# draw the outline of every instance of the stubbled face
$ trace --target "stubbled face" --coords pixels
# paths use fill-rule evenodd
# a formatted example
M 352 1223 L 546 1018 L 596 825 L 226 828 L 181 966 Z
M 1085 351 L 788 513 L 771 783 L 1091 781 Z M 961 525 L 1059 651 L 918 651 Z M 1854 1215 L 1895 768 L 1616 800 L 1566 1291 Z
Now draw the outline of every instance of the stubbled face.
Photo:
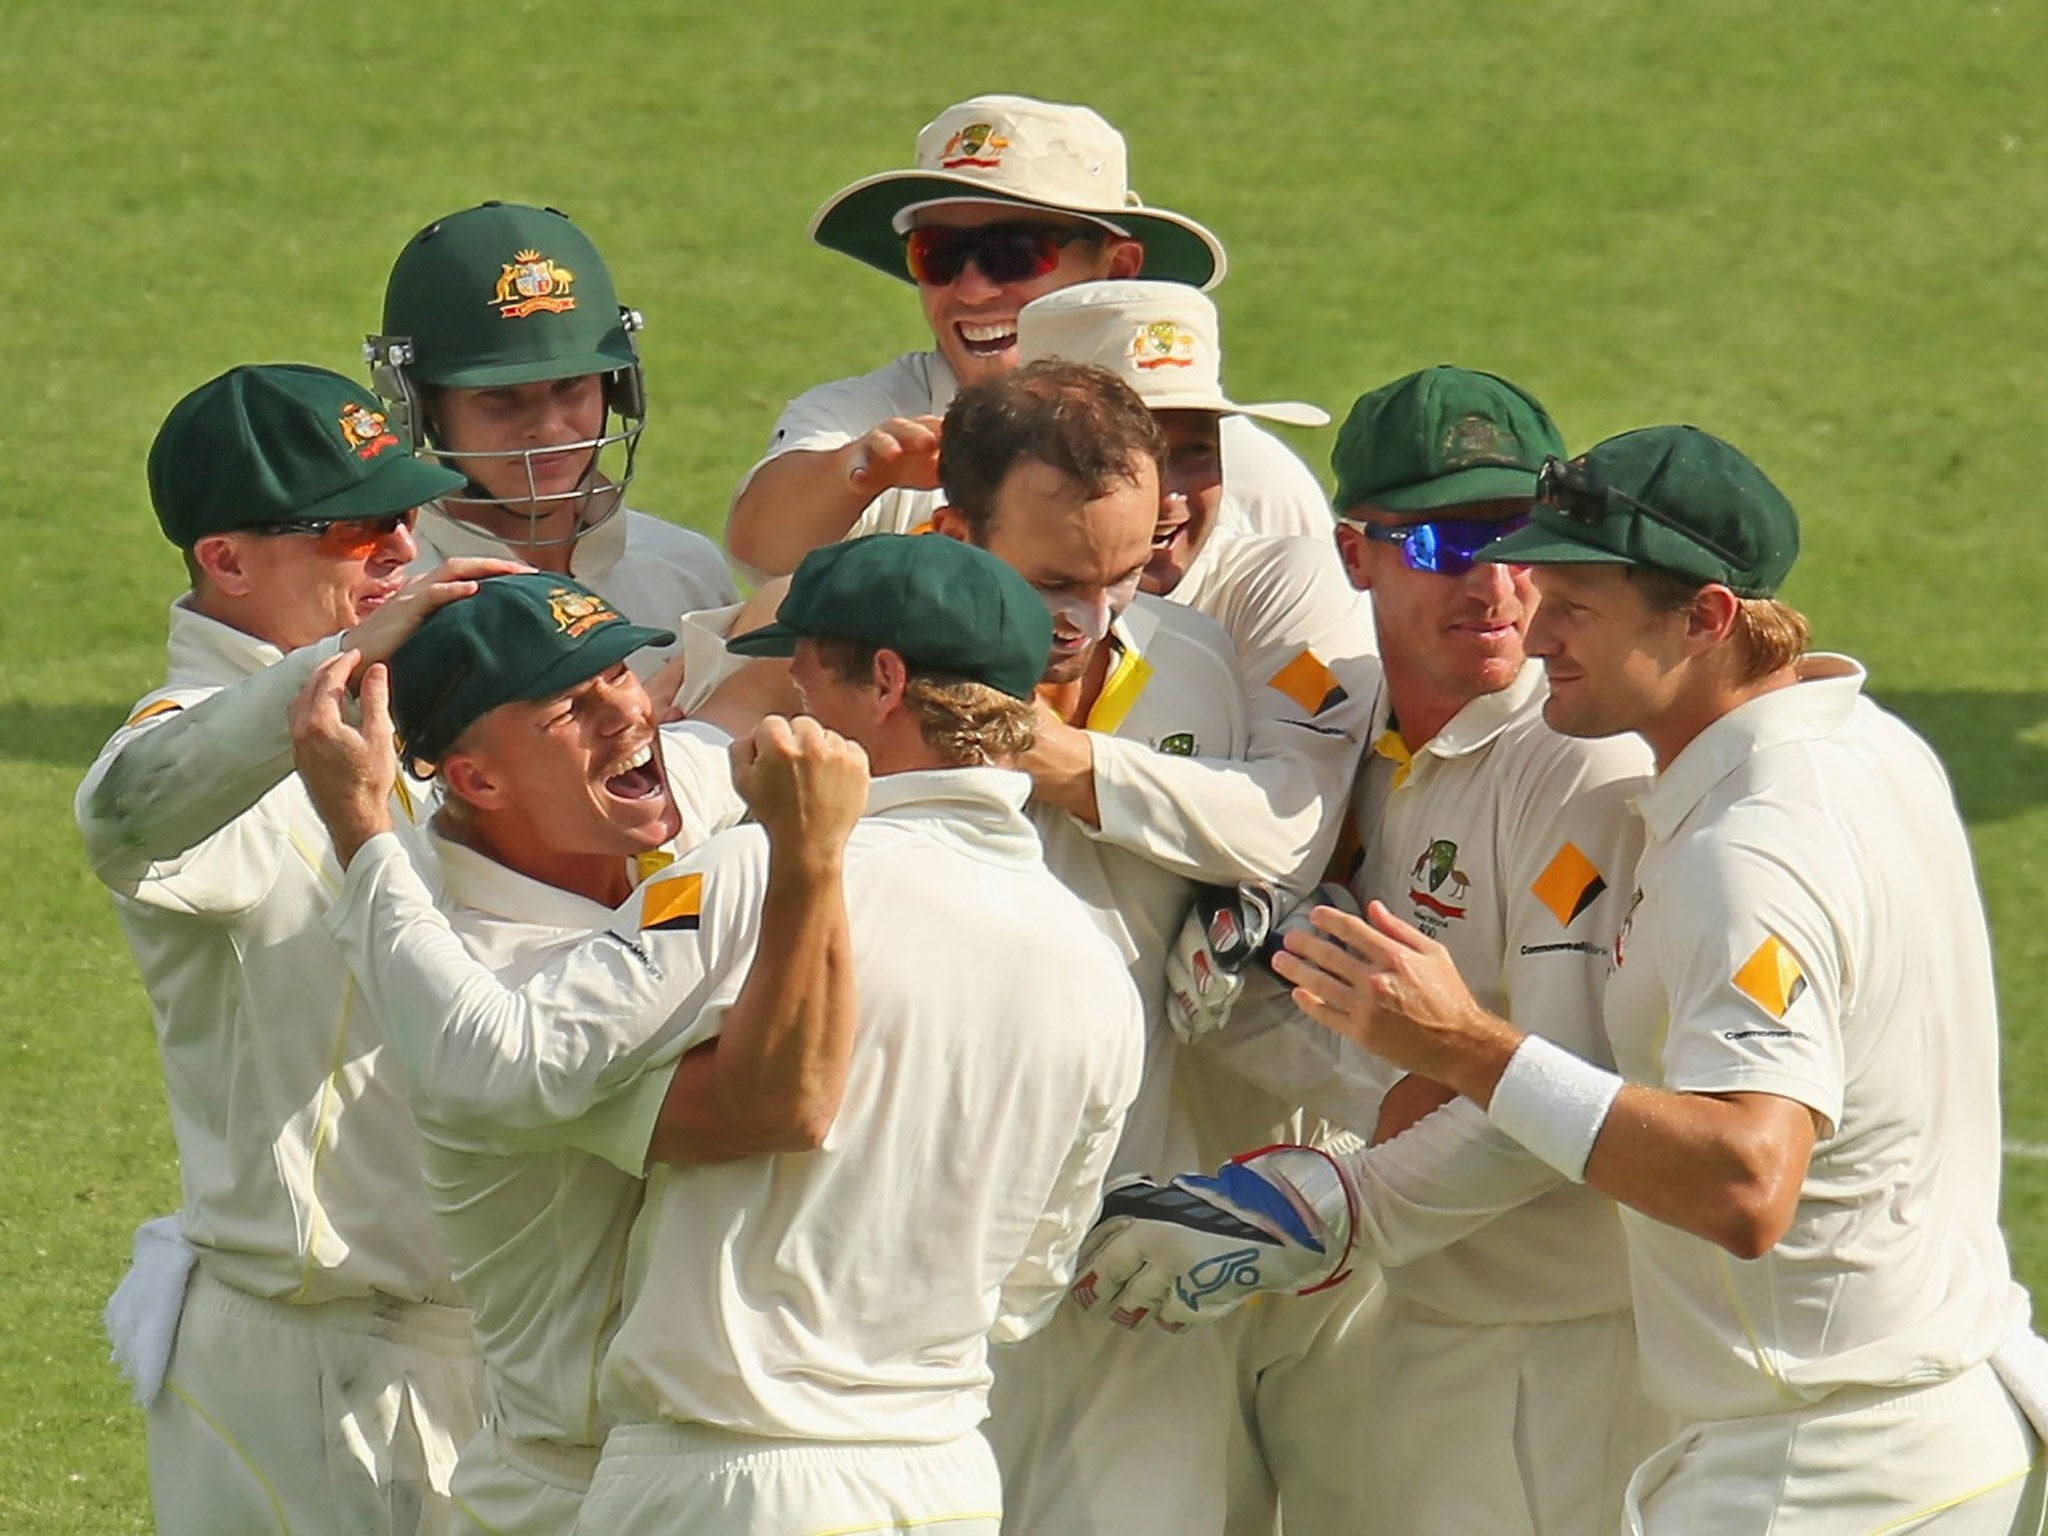
M 430 405 L 436 446 L 445 453 L 451 466 L 480 486 L 503 509 L 477 502 L 459 503 L 465 516 L 479 521 L 506 515 L 506 532 L 525 534 L 532 514 L 572 527 L 579 501 L 535 502 L 534 497 L 570 496 L 584 486 L 594 467 L 596 447 L 568 448 L 570 444 L 590 442 L 603 435 L 606 419 L 604 374 L 590 374 L 572 378 L 477 389 L 448 388 L 435 391 Z
M 638 678 L 623 662 L 569 690 L 542 700 L 502 705 L 474 725 L 445 765 L 458 793 L 463 782 L 455 767 L 456 758 L 467 758 L 497 791 L 497 800 L 485 806 L 511 830 L 503 840 L 565 856 L 630 855 L 662 845 L 678 834 L 681 819 L 667 783 L 658 744 L 655 707 Z
M 1134 463 L 1134 479 L 1117 483 L 1100 497 L 1089 497 L 1084 487 L 1040 460 L 1022 459 L 998 488 L 983 547 L 1021 575 L 1044 598 L 1053 616 L 1054 644 L 1043 682 L 1069 684 L 1084 676 L 1113 619 L 1132 603 L 1152 552 L 1152 535 L 1159 508 L 1158 467 L 1147 456 Z
M 1367 538 L 1359 530 L 1339 525 L 1338 548 L 1354 587 L 1371 592 L 1383 659 L 1390 677 L 1398 674 L 1454 711 L 1473 699 L 1508 687 L 1525 662 L 1525 634 L 1537 607 L 1537 592 L 1527 567 L 1482 562 L 1463 574 L 1447 575 L 1409 569 L 1399 545 Z M 1441 516 L 1470 521 L 1503 521 L 1527 514 L 1527 500 L 1508 500 L 1441 509 L 1427 517 L 1359 507 L 1346 514 L 1379 527 L 1400 528 Z
M 1061 247 L 1055 268 L 1042 276 L 1008 284 L 991 282 L 975 262 L 968 262 L 954 281 L 943 285 L 917 284 L 922 307 L 935 342 L 962 385 L 975 383 L 1017 366 L 1016 314 L 1030 300 L 1085 280 L 1134 275 L 1142 263 L 1142 248 L 1132 241 L 1108 237 L 1075 241 Z M 1052 212 L 999 203 L 959 203 L 929 208 L 916 216 L 916 224 L 965 228 L 1017 221 L 1080 229 L 1099 229 L 1089 221 Z
M 249 632 L 283 650 L 292 650 L 349 629 L 398 592 L 404 583 L 403 570 L 418 554 L 409 516 L 391 521 L 366 554 L 328 554 L 323 537 L 306 534 L 261 534 L 241 530 L 227 535 L 250 586 L 243 607 Z
M 1168 445 L 1150 559 L 1142 581 L 1143 590 L 1159 595 L 1170 594 L 1184 577 L 1213 530 L 1223 500 L 1220 414 L 1205 411 L 1174 409 L 1153 412 Z
M 1537 566 L 1533 576 L 1543 602 L 1528 635 L 1528 651 L 1543 662 L 1550 687 L 1544 711 L 1547 724 L 1561 733 L 1581 737 L 1602 737 L 1646 728 L 1663 714 L 1679 691 L 1686 627 L 1685 612 L 1655 611 L 1618 565 L 1589 564 Z

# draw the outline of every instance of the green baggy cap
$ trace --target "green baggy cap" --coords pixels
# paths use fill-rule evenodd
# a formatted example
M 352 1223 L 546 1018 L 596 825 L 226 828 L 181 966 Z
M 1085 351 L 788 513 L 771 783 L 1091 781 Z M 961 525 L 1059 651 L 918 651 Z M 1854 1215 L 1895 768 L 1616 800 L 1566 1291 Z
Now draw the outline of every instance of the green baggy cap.
M 470 725 L 503 704 L 547 698 L 603 673 L 644 646 L 672 644 L 675 633 L 630 623 L 597 593 L 568 577 L 547 573 L 526 573 L 485 578 L 475 594 L 438 608 L 396 652 L 390 662 L 392 716 L 406 756 L 434 766 Z
M 1491 374 L 1439 365 L 1412 373 L 1359 397 L 1342 425 L 1331 457 L 1337 485 L 1334 504 L 1340 513 L 1363 504 L 1398 512 L 1415 512 L 1534 495 L 1537 471 L 1547 458 L 1564 454 L 1562 435 L 1542 405 L 1519 386 Z
M 388 279 L 383 316 L 384 335 L 411 340 L 413 375 L 422 383 L 445 387 L 485 388 L 619 371 L 636 365 L 610 275 L 593 244 L 566 216 L 550 208 L 490 202 L 435 220 L 406 243 Z
M 1053 643 L 1050 612 L 1034 589 L 1001 560 L 944 535 L 880 534 L 815 549 L 799 564 L 772 624 L 728 640 L 729 651 L 748 656 L 789 656 L 804 638 L 842 638 L 894 650 L 912 665 L 985 684 L 1018 699 L 1030 699 L 1045 670 Z
M 1773 597 L 1793 564 L 1799 549 L 1798 517 L 1786 497 L 1751 460 L 1727 442 L 1688 424 L 1635 429 L 1604 441 L 1577 459 L 1546 465 L 1529 525 L 1481 550 L 1480 559 L 1517 564 L 1606 563 L 1648 567 L 1703 584 L 1719 583 L 1745 598 Z
M 146 465 L 150 497 L 161 528 L 169 542 L 186 550 L 207 535 L 266 525 L 298 525 L 401 514 L 457 489 L 464 483 L 460 474 L 415 457 L 402 426 L 389 421 L 366 386 L 324 369 L 303 365 L 241 365 L 201 385 L 172 407 L 152 444 Z

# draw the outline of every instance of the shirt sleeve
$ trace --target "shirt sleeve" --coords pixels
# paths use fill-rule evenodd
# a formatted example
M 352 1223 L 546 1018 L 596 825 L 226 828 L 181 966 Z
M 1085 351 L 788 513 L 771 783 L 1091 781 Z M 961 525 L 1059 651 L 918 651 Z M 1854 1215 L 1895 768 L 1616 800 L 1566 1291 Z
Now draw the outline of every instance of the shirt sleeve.
M 1310 1020 L 1292 1001 L 1290 989 L 1259 965 L 1250 970 L 1227 1027 L 1198 1038 L 1191 1048 L 1218 1061 L 1239 1077 L 1288 1105 L 1298 1106 L 1333 1125 L 1369 1139 L 1375 1128 L 1383 1099 L 1402 1073 L 1354 1042 Z
M 670 1064 L 715 1028 L 717 1000 L 739 984 L 722 962 L 731 908 L 745 903 L 742 878 L 708 881 L 702 868 L 678 863 L 641 887 L 615 915 L 613 926 L 563 954 L 518 988 L 507 987 L 463 946 L 396 838 L 386 834 L 367 842 L 351 862 L 327 921 L 404 1072 L 415 1111 L 457 1134 L 507 1141 L 526 1133 L 551 1133 L 587 1114 L 621 1085 L 650 1066 Z
M 1328 543 L 1333 520 L 1327 496 L 1311 468 L 1277 436 L 1246 417 L 1226 414 L 1221 423 L 1225 486 L 1245 514 L 1248 525 L 1260 534 L 1305 535 Z
M 1661 870 L 1654 912 L 1647 901 L 1635 920 L 1640 933 L 1648 913 L 1657 930 L 1648 951 L 1667 999 L 1668 1026 L 1662 1049 L 1665 1088 L 1691 1093 L 1768 1093 L 1800 1102 L 1832 1125 L 1840 1123 L 1846 1076 L 1841 1020 L 1846 978 L 1841 928 L 1814 887 L 1772 847 L 1710 832 L 1696 836 Z
M 220 690 L 165 689 L 144 699 L 107 744 L 77 792 L 74 809 L 94 872 L 114 891 L 151 904 L 185 912 L 230 914 L 252 907 L 269 890 L 288 847 L 285 832 L 253 809 L 293 771 L 287 709 L 318 665 L 339 652 L 339 636 L 294 651 L 254 676 Z
M 1035 1226 L 1022 1256 L 1000 1288 L 997 1314 L 988 1335 L 995 1345 L 1017 1343 L 1042 1328 L 1056 1310 L 1071 1280 L 1080 1246 L 1099 1215 L 1103 1187 L 1122 1135 L 1126 1114 L 1138 1091 L 1142 1072 L 1144 1024 L 1139 996 L 1126 979 L 1126 1023 L 1114 1036 L 1118 1043 L 1111 1070 L 1105 1073 L 1103 1091 L 1094 1099 L 1054 1183 L 1048 1204 Z
M 1502 969 L 1506 1016 L 1521 1030 L 1543 1036 L 1609 1070 L 1615 1061 L 1600 1019 L 1615 937 L 1627 910 L 1643 840 L 1642 826 L 1630 803 L 1647 785 L 1652 765 L 1648 751 L 1633 735 L 1586 742 L 1542 732 L 1541 749 L 1525 758 L 1499 801 L 1497 836 L 1509 853 L 1504 861 L 1506 949 Z
M 673 796 L 689 811 L 698 830 L 696 841 L 740 823 L 749 812 L 732 779 L 730 751 L 732 739 L 725 731 L 709 724 L 685 720 L 660 726 L 663 759 Z
M 745 474 L 735 492 L 736 500 L 762 466 L 783 454 L 793 452 L 827 452 L 843 447 L 895 415 L 926 413 L 928 404 L 907 412 L 892 382 L 908 383 L 903 359 L 867 374 L 816 385 L 788 403 L 773 426 L 766 452 Z
M 1158 751 L 1142 742 L 1098 734 L 1093 744 L 1100 839 L 1130 848 L 1170 871 L 1205 882 L 1265 881 L 1300 895 L 1317 881 L 1337 836 L 1377 695 L 1377 659 L 1353 656 L 1323 656 L 1291 639 L 1259 647 L 1247 660 L 1256 670 L 1249 678 L 1227 663 L 1218 665 L 1213 686 L 1234 693 L 1245 744 L 1240 758 L 1180 757 Z

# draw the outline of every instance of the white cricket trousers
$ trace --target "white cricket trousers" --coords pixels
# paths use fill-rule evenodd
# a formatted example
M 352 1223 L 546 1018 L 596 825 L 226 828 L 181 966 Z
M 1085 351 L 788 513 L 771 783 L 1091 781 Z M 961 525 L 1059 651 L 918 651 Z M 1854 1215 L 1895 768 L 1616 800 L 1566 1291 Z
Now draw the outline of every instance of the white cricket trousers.
M 578 1536 L 941 1536 L 998 1536 L 1003 1496 L 994 1460 L 979 1433 L 939 1444 L 797 1441 L 741 1435 L 702 1426 L 620 1425 L 609 1435 L 576 1529 Z
M 1629 1484 L 1624 1530 L 1634 1536 L 2036 1536 L 2043 1524 L 2043 1444 L 1987 1363 L 1936 1386 L 1901 1391 L 1843 1390 L 1804 1410 L 1695 1425 L 1644 1462 Z
M 1637 1464 L 1668 1439 L 1674 1426 L 1641 1393 L 1632 1313 L 1624 1311 L 1556 1322 L 1479 1324 L 1445 1316 L 1405 1298 L 1390 1297 L 1369 1327 L 1359 1390 L 1370 1414 L 1352 1417 L 1325 1451 L 1359 1479 L 1352 1531 L 1366 1536 L 1603 1536 L 1618 1526 L 1626 1483 Z
M 192 1273 L 164 1388 L 147 1414 L 151 1494 L 158 1536 L 441 1536 L 450 1526 L 449 1482 L 459 1447 L 475 1433 L 481 1414 L 481 1367 L 467 1309 L 366 1299 L 298 1306 L 248 1295 L 211 1278 L 202 1267 Z
M 600 1455 L 596 1447 L 543 1442 L 508 1434 L 495 1424 L 487 1424 L 462 1450 L 452 1478 L 451 1497 L 455 1507 L 451 1536 L 571 1536 Z

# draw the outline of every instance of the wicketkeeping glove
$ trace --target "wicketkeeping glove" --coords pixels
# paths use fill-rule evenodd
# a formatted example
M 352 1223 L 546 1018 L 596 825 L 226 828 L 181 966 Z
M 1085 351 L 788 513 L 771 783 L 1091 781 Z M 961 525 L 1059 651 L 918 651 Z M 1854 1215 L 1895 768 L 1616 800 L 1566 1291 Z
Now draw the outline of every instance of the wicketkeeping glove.
M 1102 1212 L 1080 1251 L 1072 1293 L 1084 1310 L 1107 1308 L 1111 1321 L 1132 1329 L 1149 1317 L 1171 1332 L 1225 1315 L 1257 1293 L 1317 1291 L 1344 1279 L 1355 1227 L 1353 1193 L 1340 1165 L 1327 1153 L 1312 1147 L 1283 1145 L 1233 1158 L 1214 1176 L 1183 1174 L 1163 1185 L 1144 1177 L 1119 1181 L 1106 1192 Z
M 1177 1037 L 1186 1042 L 1224 1027 L 1244 985 L 1244 972 L 1256 961 L 1271 970 L 1271 961 L 1289 931 L 1310 926 L 1309 915 L 1316 906 L 1333 904 L 1357 916 L 1360 909 L 1350 890 L 1339 882 L 1325 881 L 1282 916 L 1278 915 L 1279 892 L 1265 884 L 1199 886 L 1192 906 L 1170 948 L 1166 964 L 1166 1015 Z

